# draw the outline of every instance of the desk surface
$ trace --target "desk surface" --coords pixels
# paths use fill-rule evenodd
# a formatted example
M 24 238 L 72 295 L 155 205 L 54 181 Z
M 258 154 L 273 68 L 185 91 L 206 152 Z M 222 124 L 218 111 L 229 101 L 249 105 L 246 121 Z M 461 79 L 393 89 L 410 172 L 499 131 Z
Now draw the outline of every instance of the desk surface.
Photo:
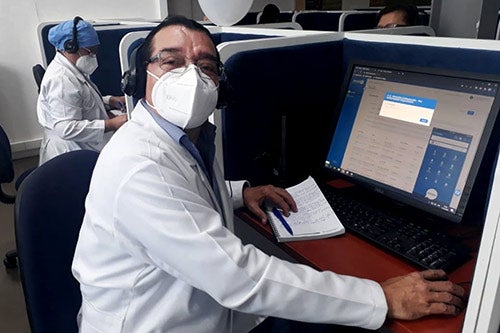
M 244 208 L 235 212 L 239 217 L 268 239 L 273 242 L 292 257 L 301 263 L 307 264 L 319 270 L 329 270 L 341 274 L 351 275 L 381 282 L 398 275 L 404 275 L 416 270 L 413 266 L 347 232 L 346 234 L 327 239 L 277 243 L 270 227 L 263 225 L 251 216 Z M 413 321 L 390 320 L 385 324 L 392 332 L 396 332 L 455 333 L 461 332 L 465 311 L 462 311 L 457 317 L 439 316 L 431 316 Z M 478 252 L 474 252 L 472 259 L 449 275 L 450 280 L 456 283 L 464 283 L 464 288 L 469 289 Z

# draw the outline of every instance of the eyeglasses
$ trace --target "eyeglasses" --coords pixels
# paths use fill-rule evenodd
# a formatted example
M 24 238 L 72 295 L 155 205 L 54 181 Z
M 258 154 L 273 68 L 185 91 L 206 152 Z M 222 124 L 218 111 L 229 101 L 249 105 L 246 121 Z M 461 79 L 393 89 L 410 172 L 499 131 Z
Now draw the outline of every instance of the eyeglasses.
M 400 27 L 404 27 L 408 25 L 394 23 L 390 23 L 388 24 L 387 24 L 383 26 L 376 26 L 377 29 L 393 28 Z
M 168 51 L 162 51 L 147 60 L 147 64 L 157 62 L 159 66 L 163 71 L 167 72 L 177 68 L 186 66 L 187 60 L 185 56 Z M 205 57 L 192 63 L 199 68 L 201 72 L 213 79 L 217 79 L 221 74 L 223 70 L 222 62 L 215 58 Z

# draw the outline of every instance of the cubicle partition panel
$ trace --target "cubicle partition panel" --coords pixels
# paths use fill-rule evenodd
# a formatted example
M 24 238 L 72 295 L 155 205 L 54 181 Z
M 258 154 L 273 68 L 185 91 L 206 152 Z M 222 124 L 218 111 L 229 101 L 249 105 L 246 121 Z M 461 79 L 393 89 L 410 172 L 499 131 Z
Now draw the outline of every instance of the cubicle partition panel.
M 350 31 L 374 28 L 377 24 L 377 19 L 378 11 L 350 11 L 342 14 L 339 19 L 339 24 L 338 31 Z
M 339 20 L 341 16 L 345 11 L 306 11 L 308 10 L 295 13 L 292 19 L 293 22 L 296 22 L 301 25 L 304 30 L 331 31 L 339 31 Z
M 425 36 L 436 36 L 435 30 L 431 27 L 427 25 L 417 25 L 415 26 L 406 26 L 391 28 L 385 28 L 375 29 L 373 28 L 357 30 L 349 31 L 352 32 L 370 34 L 396 35 L 402 35 Z
M 98 31 L 99 36 L 102 46 L 99 50 L 98 56 L 99 66 L 97 70 L 91 75 L 92 80 L 100 88 L 102 95 L 115 95 L 119 96 L 123 94 L 120 83 L 122 75 L 119 59 L 119 44 L 124 35 L 133 31 L 144 31 L 147 33 L 154 27 L 128 28 Z
M 284 186 L 293 184 L 305 178 L 322 165 L 322 159 L 326 149 L 326 140 L 341 82 L 341 65 L 342 41 L 327 42 L 245 51 L 231 56 L 225 63 L 225 71 L 229 93 L 228 105 L 222 111 L 222 126 L 225 175 L 227 179 L 248 179 L 254 184 L 272 183 Z
M 354 39 L 346 38 L 344 41 L 343 57 L 344 69 L 352 59 L 359 59 L 429 67 L 441 68 L 453 70 L 475 72 L 491 74 L 500 74 L 500 49 L 496 50 L 490 50 L 467 48 L 456 46 L 442 46 L 419 44 L 415 44 L 388 42 L 376 42 L 368 40 Z M 428 37 L 411 37 L 423 41 Z
M 243 33 L 223 32 L 215 32 L 217 33 L 212 33 L 212 37 L 214 41 L 215 44 L 218 45 L 225 42 L 229 42 L 233 41 L 244 40 L 268 38 L 276 37 L 277 36 L 248 33 Z

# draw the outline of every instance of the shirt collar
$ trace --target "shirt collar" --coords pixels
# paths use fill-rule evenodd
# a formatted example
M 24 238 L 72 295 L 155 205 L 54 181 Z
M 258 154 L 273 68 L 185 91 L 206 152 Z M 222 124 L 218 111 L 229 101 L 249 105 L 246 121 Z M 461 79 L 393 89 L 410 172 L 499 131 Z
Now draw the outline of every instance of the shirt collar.
M 145 109 L 147 110 L 159 126 L 173 139 L 180 144 L 182 136 L 188 136 L 182 129 L 163 118 L 153 111 L 151 107 L 146 103 L 145 99 L 141 99 L 140 101 Z

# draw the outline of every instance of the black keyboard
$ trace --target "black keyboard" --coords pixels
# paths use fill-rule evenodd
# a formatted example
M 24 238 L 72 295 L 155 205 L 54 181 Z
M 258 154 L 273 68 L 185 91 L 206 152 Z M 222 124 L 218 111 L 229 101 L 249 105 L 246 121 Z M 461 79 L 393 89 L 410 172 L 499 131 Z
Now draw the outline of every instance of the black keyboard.
M 420 268 L 427 269 L 442 269 L 448 273 L 465 263 L 471 257 L 469 248 L 454 238 L 447 234 L 416 223 L 393 216 L 388 212 L 383 212 L 374 209 L 363 203 L 341 194 L 328 186 L 321 186 L 322 191 L 338 217 L 347 230 L 398 256 Z

